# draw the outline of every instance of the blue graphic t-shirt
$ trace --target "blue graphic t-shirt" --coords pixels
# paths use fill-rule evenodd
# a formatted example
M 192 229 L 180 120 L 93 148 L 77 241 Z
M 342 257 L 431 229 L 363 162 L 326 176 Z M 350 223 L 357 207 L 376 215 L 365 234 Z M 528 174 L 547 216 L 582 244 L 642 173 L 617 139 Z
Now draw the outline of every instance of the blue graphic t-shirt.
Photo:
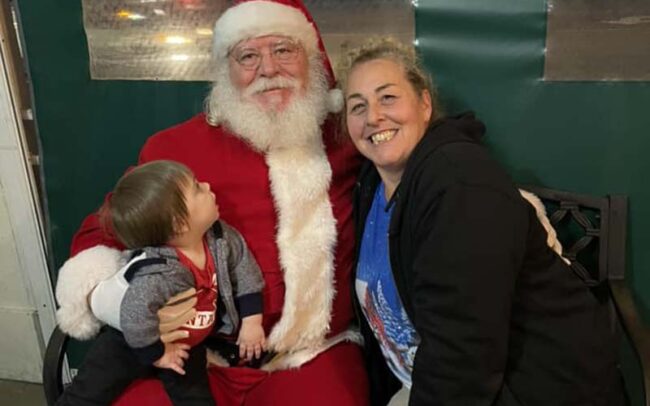
M 360 255 L 357 269 L 356 292 L 364 314 L 379 343 L 385 358 L 391 370 L 406 387 L 410 389 L 414 357 L 420 340 L 402 305 L 392 274 L 389 257 L 388 236 L 389 225 L 392 212 L 392 206 L 387 210 L 383 183 L 381 183 L 376 192 L 366 221 L 360 249 Z

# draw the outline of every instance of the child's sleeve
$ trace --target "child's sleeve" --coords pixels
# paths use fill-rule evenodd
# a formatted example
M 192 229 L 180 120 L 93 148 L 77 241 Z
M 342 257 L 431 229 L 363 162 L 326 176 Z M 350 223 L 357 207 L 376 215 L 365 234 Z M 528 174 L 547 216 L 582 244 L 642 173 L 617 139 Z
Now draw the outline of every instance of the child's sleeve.
M 224 222 L 221 223 L 224 238 L 227 242 L 229 247 L 228 266 L 236 303 L 238 307 L 240 318 L 262 313 L 263 307 L 262 294 L 261 292 L 264 286 L 264 280 L 260 268 L 252 254 L 248 248 L 244 239 L 239 232 Z
M 164 272 L 152 273 L 135 277 L 131 282 L 122 302 L 120 314 L 120 322 L 126 342 L 134 351 L 138 359 L 145 365 L 150 365 L 161 357 L 164 352 L 164 346 L 160 339 L 158 311 L 165 305 L 169 298 L 178 293 L 194 286 L 194 281 L 190 271 L 179 266 Z

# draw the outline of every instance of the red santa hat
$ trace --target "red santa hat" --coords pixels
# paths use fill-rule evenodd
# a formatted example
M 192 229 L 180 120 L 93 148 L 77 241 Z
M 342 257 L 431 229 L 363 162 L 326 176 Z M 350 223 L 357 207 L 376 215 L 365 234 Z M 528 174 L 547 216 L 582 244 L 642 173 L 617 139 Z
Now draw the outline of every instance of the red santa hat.
M 331 64 L 325 50 L 320 33 L 312 17 L 301 0 L 237 0 L 235 4 L 224 12 L 217 21 L 214 28 L 213 51 L 215 58 L 222 60 L 226 58 L 232 47 L 243 40 L 268 35 L 278 35 L 287 36 L 299 41 L 309 55 L 320 53 L 330 86 L 328 105 L 330 112 L 337 112 L 341 110 L 343 103 L 342 93 L 338 89 L 334 89 L 336 83 Z

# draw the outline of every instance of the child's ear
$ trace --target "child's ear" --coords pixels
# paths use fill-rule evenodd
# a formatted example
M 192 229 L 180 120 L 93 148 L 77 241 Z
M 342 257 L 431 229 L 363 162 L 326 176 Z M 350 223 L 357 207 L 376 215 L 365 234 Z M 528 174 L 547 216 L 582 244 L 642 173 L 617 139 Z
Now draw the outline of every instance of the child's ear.
M 185 233 L 189 231 L 189 227 L 186 221 L 177 217 L 173 219 L 173 229 L 175 234 L 178 235 Z

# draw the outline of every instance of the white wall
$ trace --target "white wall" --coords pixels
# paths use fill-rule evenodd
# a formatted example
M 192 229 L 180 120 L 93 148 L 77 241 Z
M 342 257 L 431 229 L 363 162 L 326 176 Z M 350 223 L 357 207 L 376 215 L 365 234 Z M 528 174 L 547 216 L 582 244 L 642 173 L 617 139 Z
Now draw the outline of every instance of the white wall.
M 0 335 L 0 378 L 36 382 L 40 381 L 42 342 L 39 336 L 36 309 L 29 297 L 22 275 L 12 226 L 10 222 L 8 208 L 5 200 L 7 192 L 4 185 L 0 184 L 0 282 L 0 326 L 4 326 Z M 0 161 L 7 159 L 8 151 L 0 149 Z
M 45 250 L 32 191 L 32 178 L 29 173 L 22 147 L 22 128 L 12 99 L 4 47 L 0 47 L 0 379 L 10 379 L 34 382 L 41 382 L 42 359 L 46 341 L 55 326 L 54 313 L 54 302 L 45 260 Z

